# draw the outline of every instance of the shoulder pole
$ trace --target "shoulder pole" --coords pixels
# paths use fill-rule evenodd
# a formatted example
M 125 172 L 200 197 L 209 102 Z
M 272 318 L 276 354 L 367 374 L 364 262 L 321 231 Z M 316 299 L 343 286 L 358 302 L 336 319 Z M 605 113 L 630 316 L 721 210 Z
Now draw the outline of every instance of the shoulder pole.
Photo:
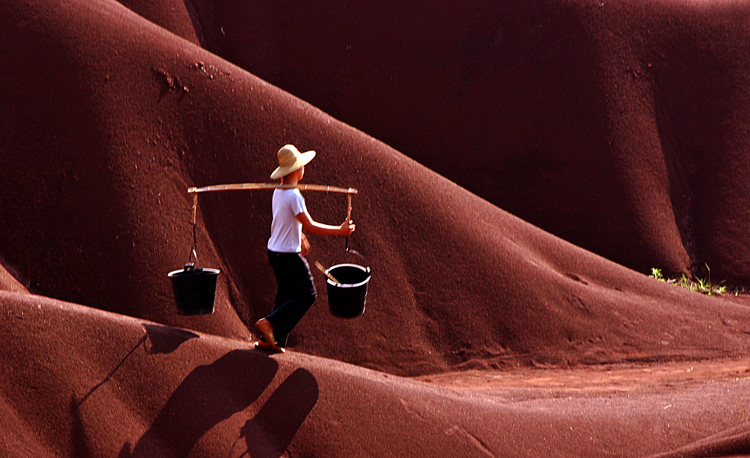
M 295 188 L 306 191 L 314 191 L 351 194 L 355 194 L 359 191 L 354 188 L 344 188 L 325 185 L 305 184 L 289 185 L 270 183 L 240 183 L 236 184 L 224 184 L 201 187 L 189 187 L 187 193 L 197 193 L 221 191 L 255 190 L 274 189 L 293 189 Z

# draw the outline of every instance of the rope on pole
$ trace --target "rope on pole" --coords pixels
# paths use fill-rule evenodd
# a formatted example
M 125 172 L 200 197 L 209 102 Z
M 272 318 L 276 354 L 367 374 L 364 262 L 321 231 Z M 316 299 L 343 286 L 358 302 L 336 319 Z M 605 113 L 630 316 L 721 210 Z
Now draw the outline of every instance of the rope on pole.
M 195 226 L 197 222 L 197 212 L 198 200 L 198 196 L 196 193 L 193 197 L 192 216 L 192 225 Z
M 352 204 L 352 194 L 347 194 L 348 203 L 347 218 L 346 220 L 349 221 L 351 220 Z

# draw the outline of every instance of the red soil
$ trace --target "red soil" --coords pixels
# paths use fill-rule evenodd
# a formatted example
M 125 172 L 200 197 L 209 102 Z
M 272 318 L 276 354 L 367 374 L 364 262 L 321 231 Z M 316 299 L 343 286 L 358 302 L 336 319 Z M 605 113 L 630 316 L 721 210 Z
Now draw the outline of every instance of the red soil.
M 748 278 L 745 252 L 744 149 L 748 142 L 748 9 L 743 2 L 628 2 L 549 1 L 364 7 L 355 9 L 335 2 L 306 3 L 74 0 L 66 2 L 12 0 L 0 3 L 0 43 L 6 71 L 0 72 L 0 167 L 6 172 L 0 186 L 0 301 L 3 309 L 0 392 L 2 447 L 8 456 L 348 456 L 735 456 L 750 453 L 746 403 L 750 393 L 744 358 L 750 339 L 750 312 L 746 296 L 708 297 L 655 281 L 634 270 L 653 265 L 680 272 L 707 261 L 714 276 L 744 283 Z M 264 256 L 271 194 L 263 191 L 201 194 L 197 225 L 199 264 L 221 270 L 214 315 L 178 316 L 166 274 L 186 263 L 192 242 L 190 186 L 267 181 L 278 147 L 288 142 L 319 153 L 306 172 L 305 182 L 358 187 L 353 213 L 359 229 L 348 241 L 374 269 L 364 316 L 349 321 L 329 315 L 323 277 L 316 272 L 319 301 L 294 332 L 287 354 L 271 356 L 250 349 L 249 324 L 269 311 L 276 284 Z M 307 193 L 307 204 L 316 219 L 336 224 L 347 214 L 343 195 Z M 327 265 L 346 255 L 342 238 L 314 238 L 310 259 Z
M 210 35 L 209 48 L 254 73 L 386 143 L 496 205 L 571 242 L 643 273 L 656 266 L 675 272 L 704 272 L 706 262 L 714 275 L 745 285 L 750 284 L 750 229 L 746 209 L 750 194 L 746 154 L 750 140 L 750 74 L 747 70 L 750 59 L 750 5 L 743 1 L 529 1 L 409 2 L 396 8 L 371 2 L 354 6 L 346 0 L 303 3 L 250 1 L 196 2 L 223 34 Z

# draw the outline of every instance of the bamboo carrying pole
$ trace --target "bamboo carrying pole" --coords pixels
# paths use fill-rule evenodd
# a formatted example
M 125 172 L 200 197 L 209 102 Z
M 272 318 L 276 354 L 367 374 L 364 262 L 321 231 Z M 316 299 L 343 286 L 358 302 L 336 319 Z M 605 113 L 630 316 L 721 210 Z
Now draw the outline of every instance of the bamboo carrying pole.
M 343 193 L 347 194 L 347 221 L 351 221 L 352 203 L 352 194 L 357 194 L 358 190 L 354 188 L 344 188 L 326 185 L 305 184 L 287 185 L 275 183 L 239 183 L 235 184 L 225 184 L 213 185 L 202 187 L 190 187 L 186 192 L 194 194 L 192 213 L 192 222 L 194 233 L 197 220 L 198 194 L 205 192 L 227 191 L 250 190 L 289 189 L 298 189 L 306 191 L 316 191 L 338 193 Z M 346 251 L 349 251 L 347 236 L 346 247 Z
M 220 191 L 243 190 L 283 189 L 293 189 L 295 188 L 306 191 L 315 191 L 341 193 L 345 193 L 349 195 L 358 193 L 358 190 L 354 188 L 346 188 L 324 185 L 306 184 L 288 185 L 272 183 L 240 183 L 238 184 L 224 184 L 201 187 L 194 187 L 188 188 L 188 193 L 198 193 Z

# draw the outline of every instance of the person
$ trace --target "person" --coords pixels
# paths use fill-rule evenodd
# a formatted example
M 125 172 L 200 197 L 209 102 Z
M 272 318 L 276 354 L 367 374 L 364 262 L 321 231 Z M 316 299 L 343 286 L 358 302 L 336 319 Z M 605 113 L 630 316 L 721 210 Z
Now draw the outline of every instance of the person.
M 272 212 L 271 235 L 267 244 L 268 258 L 277 282 L 277 292 L 271 313 L 254 324 L 260 336 L 255 348 L 276 352 L 283 352 L 290 333 L 316 300 L 316 292 L 309 266 L 305 258 L 309 246 L 302 230 L 315 235 L 331 235 L 348 236 L 355 230 L 355 226 L 351 220 L 344 221 L 341 225 L 335 226 L 316 222 L 307 211 L 304 199 L 298 188 L 274 190 L 272 201 Z M 315 156 L 315 151 L 300 152 L 294 145 L 285 145 L 277 152 L 278 166 L 271 175 L 271 180 L 280 179 L 282 184 L 295 186 L 303 179 L 305 167 Z

